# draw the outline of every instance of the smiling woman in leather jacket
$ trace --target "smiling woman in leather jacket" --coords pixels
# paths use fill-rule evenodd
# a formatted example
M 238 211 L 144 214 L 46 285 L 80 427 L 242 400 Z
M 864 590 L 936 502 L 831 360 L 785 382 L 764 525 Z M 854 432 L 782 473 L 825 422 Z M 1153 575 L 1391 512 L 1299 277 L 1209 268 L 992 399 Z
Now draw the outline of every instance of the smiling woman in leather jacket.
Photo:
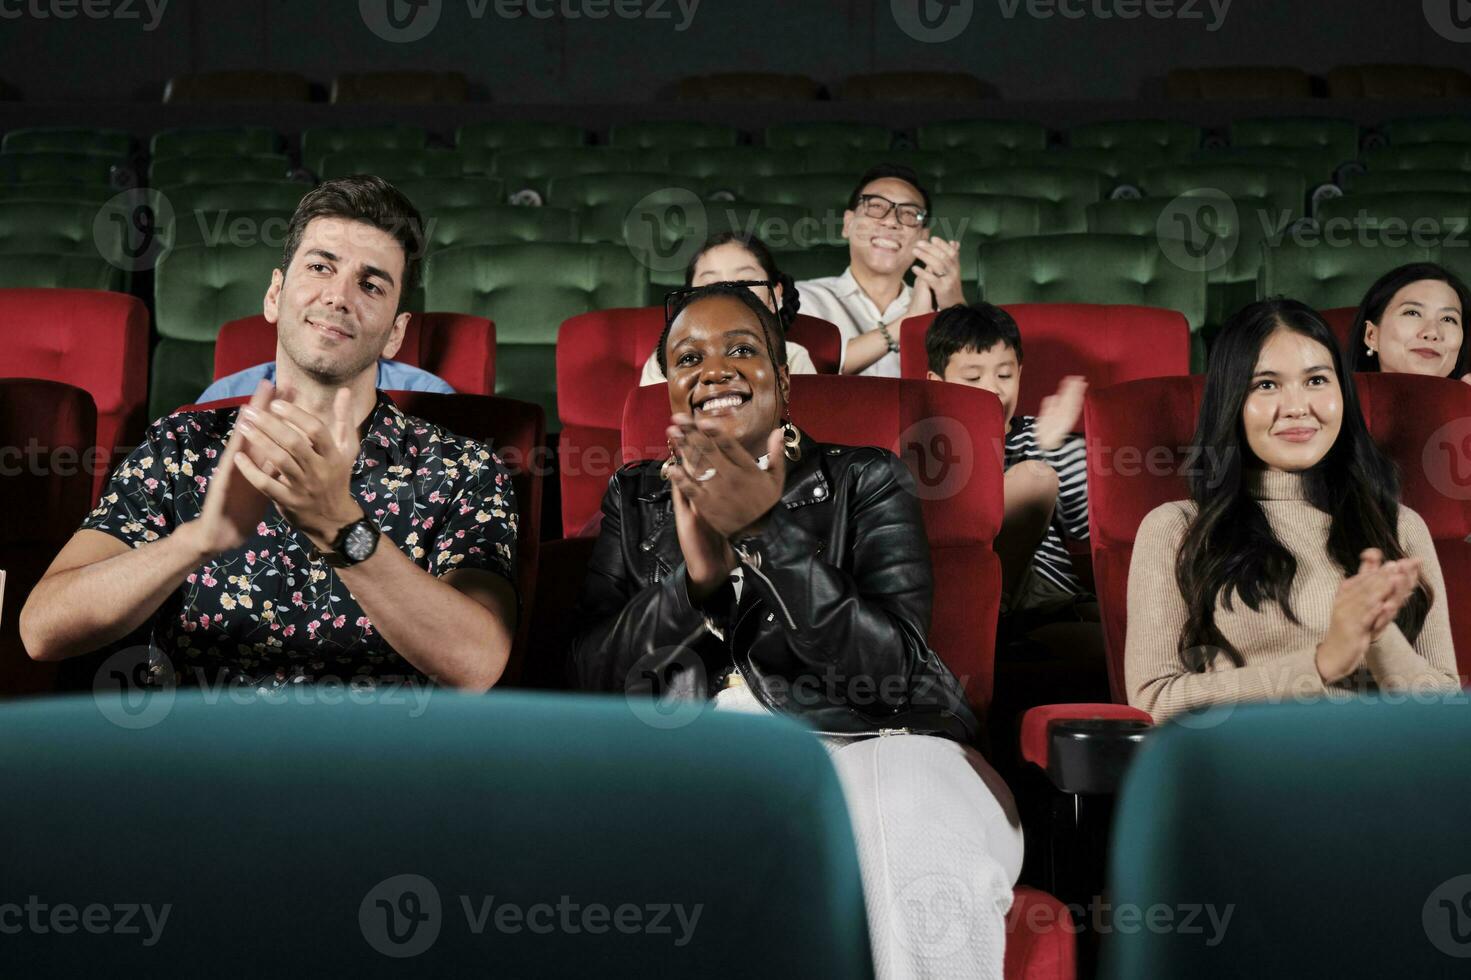
M 570 667 L 583 688 L 712 700 L 717 709 L 778 712 L 795 717 L 824 738 L 843 786 L 858 844 L 877 977 L 1001 976 L 1004 918 L 1022 859 L 1021 831 L 1008 790 L 969 742 L 978 726 L 956 678 L 926 644 L 933 590 L 930 560 L 919 507 L 905 466 L 888 450 L 818 444 L 785 420 L 788 390 L 779 322 L 745 284 L 722 283 L 674 294 L 657 354 L 669 381 L 671 458 L 626 466 L 613 477 L 604 500 L 602 523 L 577 612 Z M 948 911 L 957 917 L 944 941 L 934 942 L 933 907 L 915 911 L 915 888 L 931 895 L 937 882 L 946 885 Z

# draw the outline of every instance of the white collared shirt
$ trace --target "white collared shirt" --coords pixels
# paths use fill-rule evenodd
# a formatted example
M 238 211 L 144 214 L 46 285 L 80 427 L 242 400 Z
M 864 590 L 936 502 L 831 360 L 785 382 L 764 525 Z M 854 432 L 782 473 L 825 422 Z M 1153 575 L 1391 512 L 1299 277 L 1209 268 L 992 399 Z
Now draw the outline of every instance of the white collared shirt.
M 846 360 L 847 342 L 862 334 L 877 329 L 880 323 L 889 327 L 897 343 L 898 339 L 897 323 L 905 317 L 911 301 L 912 288 L 907 282 L 896 297 L 882 312 L 863 291 L 852 273 L 851 266 L 841 275 L 797 282 L 801 313 L 826 319 L 838 327 L 844 343 L 842 361 Z M 887 353 L 860 374 L 871 376 L 900 377 L 900 359 L 898 353 Z

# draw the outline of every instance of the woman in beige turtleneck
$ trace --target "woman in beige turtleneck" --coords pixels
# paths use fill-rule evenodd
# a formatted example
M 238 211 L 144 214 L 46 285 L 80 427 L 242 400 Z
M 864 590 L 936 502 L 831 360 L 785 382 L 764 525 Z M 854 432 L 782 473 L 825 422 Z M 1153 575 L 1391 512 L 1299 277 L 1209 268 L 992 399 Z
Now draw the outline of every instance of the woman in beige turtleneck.
M 1399 501 L 1395 468 L 1374 444 L 1363 420 L 1353 382 L 1331 332 L 1313 310 L 1293 300 L 1267 300 L 1242 310 L 1224 326 L 1211 357 L 1195 440 L 1208 464 L 1191 478 L 1191 499 L 1161 505 L 1140 526 L 1130 567 L 1125 672 L 1129 701 L 1160 720 L 1190 708 L 1235 701 L 1294 701 L 1368 687 L 1398 691 L 1453 690 L 1459 686 L 1441 571 L 1425 522 Z

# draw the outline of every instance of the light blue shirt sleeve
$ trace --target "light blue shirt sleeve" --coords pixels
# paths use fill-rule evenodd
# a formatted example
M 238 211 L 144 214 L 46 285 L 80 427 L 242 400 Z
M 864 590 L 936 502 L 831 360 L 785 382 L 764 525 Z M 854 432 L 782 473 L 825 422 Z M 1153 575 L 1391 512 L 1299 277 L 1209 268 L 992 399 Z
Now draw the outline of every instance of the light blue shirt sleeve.
M 275 372 L 275 362 L 267 362 L 243 370 L 219 379 L 206 388 L 195 403 L 202 403 L 234 397 L 251 395 L 262 379 L 274 382 Z
M 416 367 L 397 361 L 380 359 L 378 363 L 378 376 L 377 387 L 382 390 L 419 391 L 454 394 L 455 390 L 444 380 L 433 374 Z

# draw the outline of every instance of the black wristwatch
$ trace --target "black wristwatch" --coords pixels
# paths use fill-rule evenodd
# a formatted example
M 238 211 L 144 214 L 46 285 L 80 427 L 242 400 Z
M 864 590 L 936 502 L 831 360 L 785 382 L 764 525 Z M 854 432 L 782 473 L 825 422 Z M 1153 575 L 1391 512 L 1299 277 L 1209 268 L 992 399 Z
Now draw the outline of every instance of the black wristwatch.
M 370 519 L 365 517 L 347 525 L 340 530 L 334 540 L 331 551 L 321 553 L 322 561 L 331 568 L 343 568 L 353 566 L 366 560 L 374 553 L 382 533 Z

